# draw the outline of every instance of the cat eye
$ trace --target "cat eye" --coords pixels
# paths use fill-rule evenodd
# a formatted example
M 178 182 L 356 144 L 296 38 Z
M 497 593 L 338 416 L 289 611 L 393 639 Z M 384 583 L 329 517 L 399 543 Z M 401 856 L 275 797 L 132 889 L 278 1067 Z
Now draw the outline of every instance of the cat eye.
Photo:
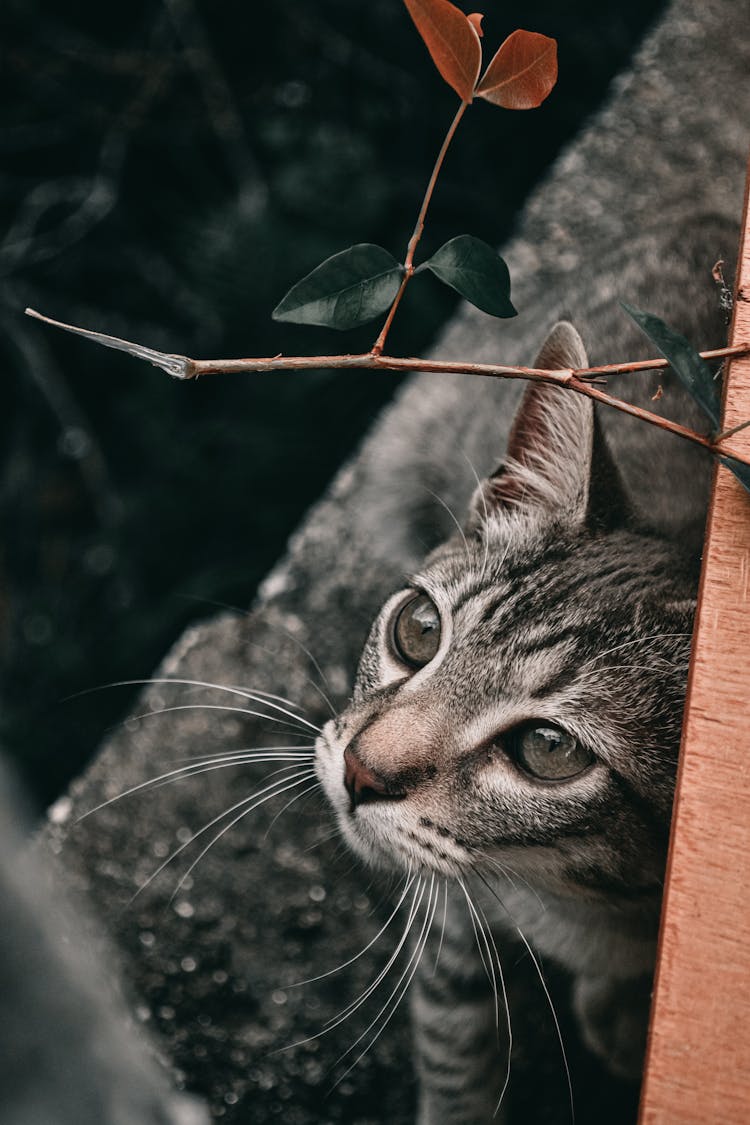
M 424 667 L 435 657 L 440 644 L 441 630 L 439 613 L 434 603 L 427 595 L 420 593 L 408 601 L 399 611 L 394 621 L 392 639 L 396 654 L 402 662 L 416 668 Z
M 577 776 L 593 763 L 595 755 L 568 732 L 557 727 L 540 725 L 522 728 L 511 734 L 512 751 L 518 763 L 526 772 L 539 779 L 551 781 L 562 781 Z

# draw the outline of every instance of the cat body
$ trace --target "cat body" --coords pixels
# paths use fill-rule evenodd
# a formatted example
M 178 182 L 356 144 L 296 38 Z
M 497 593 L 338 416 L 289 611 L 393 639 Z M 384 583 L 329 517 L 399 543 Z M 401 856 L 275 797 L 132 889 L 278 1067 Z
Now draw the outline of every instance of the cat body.
M 700 450 L 633 419 L 602 410 L 598 436 L 582 399 L 562 390 L 555 411 L 541 410 L 544 458 L 525 458 L 521 383 L 423 374 L 409 383 L 306 521 L 260 592 L 252 616 L 224 616 L 186 634 L 157 675 L 187 682 L 187 707 L 148 721 L 136 717 L 113 736 L 72 792 L 72 814 L 83 813 L 174 768 L 173 758 L 269 742 L 270 712 L 230 695 L 239 685 L 295 700 L 310 722 L 327 723 L 317 668 L 338 715 L 318 741 L 317 770 L 349 843 L 366 863 L 395 871 L 416 949 L 426 944 L 412 983 L 413 1034 L 398 1008 L 361 1066 L 328 1096 L 327 1072 L 356 1038 L 338 1018 L 342 999 L 366 994 L 390 938 L 382 911 L 370 917 L 363 869 L 340 874 L 320 841 L 321 809 L 299 801 L 266 838 L 254 818 L 238 823 L 210 849 L 174 900 L 175 878 L 155 879 L 131 907 L 132 896 L 174 845 L 174 832 L 205 825 L 248 793 L 244 781 L 225 769 L 115 802 L 80 823 L 51 824 L 46 835 L 60 881 L 87 895 L 121 952 L 121 970 L 149 1011 L 167 1052 L 229 1122 L 318 1121 L 407 1123 L 413 1120 L 410 1059 L 416 1055 L 423 1123 L 490 1120 L 505 1083 L 512 1034 L 512 1077 L 503 1105 L 517 1124 L 562 1125 L 570 1120 L 561 1054 L 536 962 L 550 990 L 571 1067 L 578 1125 L 633 1120 L 632 1098 L 616 1075 L 637 1072 L 655 947 L 666 837 L 710 463 Z M 661 316 L 699 347 L 720 346 L 726 337 L 710 267 L 735 248 L 749 135 L 746 95 L 750 45 L 745 14 L 727 0 L 675 0 L 604 109 L 534 195 L 505 254 L 520 316 L 499 326 L 476 311 L 463 310 L 435 349 L 445 359 L 528 363 L 557 320 L 573 320 L 593 363 L 635 359 L 653 352 L 616 304 L 619 297 Z M 668 374 L 613 377 L 608 390 L 699 429 L 705 422 Z M 439 622 L 441 650 L 421 667 L 406 667 L 392 655 L 394 619 L 408 608 Z M 517 763 L 556 740 L 583 768 L 565 781 L 530 779 Z M 314 1007 L 291 983 L 327 972 L 346 962 L 346 985 L 326 976 Z M 138 715 L 185 702 L 156 683 L 138 705 Z M 271 1052 L 320 1033 L 329 1020 L 329 1032 L 294 1052 Z M 557 407 L 574 412 L 555 437 Z M 513 472 L 492 476 L 510 448 Z M 547 1099 L 540 1087 L 553 1072 L 558 1085 Z M 556 346 L 580 347 L 566 328 Z M 513 1016 L 510 1032 L 504 1020 L 506 990 Z M 544 463 L 562 467 L 554 479 L 544 477 Z M 579 1066 L 577 1039 L 591 1048 Z

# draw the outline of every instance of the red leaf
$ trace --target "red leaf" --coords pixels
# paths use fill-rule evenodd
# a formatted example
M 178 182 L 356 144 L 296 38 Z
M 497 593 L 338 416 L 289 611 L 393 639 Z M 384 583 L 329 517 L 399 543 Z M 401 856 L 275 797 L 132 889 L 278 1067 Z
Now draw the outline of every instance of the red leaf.
M 481 48 L 477 26 L 467 16 L 447 0 L 403 0 L 441 76 L 456 92 L 463 101 L 471 102 L 481 65 Z
M 484 33 L 482 27 L 483 14 L 479 13 L 472 13 L 467 18 L 474 28 L 479 37 L 482 38 Z
M 528 109 L 538 107 L 550 93 L 557 80 L 557 41 L 544 35 L 518 29 L 512 33 L 499 48 L 476 89 L 476 93 L 492 103 L 508 109 Z

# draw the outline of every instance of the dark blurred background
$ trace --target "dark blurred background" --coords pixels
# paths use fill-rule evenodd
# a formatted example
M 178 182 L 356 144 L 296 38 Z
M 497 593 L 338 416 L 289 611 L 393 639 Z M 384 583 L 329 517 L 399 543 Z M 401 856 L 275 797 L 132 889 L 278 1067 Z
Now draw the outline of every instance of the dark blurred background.
M 3 376 L 0 423 L 0 742 L 15 759 L 40 805 L 49 801 L 84 764 L 107 727 L 122 718 L 131 694 L 122 688 L 66 698 L 107 682 L 148 675 L 185 625 L 225 603 L 245 607 L 294 527 L 398 385 L 391 375 L 329 372 L 211 377 L 181 385 L 151 367 L 45 328 L 21 315 L 26 304 L 64 320 L 197 357 L 338 351 L 367 348 L 376 329 L 343 334 L 273 324 L 269 313 L 291 283 L 328 255 L 360 240 L 380 243 L 402 258 L 430 168 L 457 101 L 435 72 L 400 0 L 290 0 L 278 5 L 199 0 L 134 0 L 60 5 L 56 0 L 5 0 L 0 16 L 0 208 L 0 343 Z M 456 233 L 469 232 L 497 244 L 508 236 L 521 203 L 566 141 L 598 104 L 661 6 L 656 0 L 530 0 L 486 7 L 485 53 L 519 25 L 559 40 L 560 83 L 540 111 L 511 114 L 479 103 L 465 120 L 450 153 L 433 205 L 423 245 L 425 255 Z M 413 354 L 425 349 L 454 307 L 453 292 L 427 277 L 407 291 L 388 349 Z

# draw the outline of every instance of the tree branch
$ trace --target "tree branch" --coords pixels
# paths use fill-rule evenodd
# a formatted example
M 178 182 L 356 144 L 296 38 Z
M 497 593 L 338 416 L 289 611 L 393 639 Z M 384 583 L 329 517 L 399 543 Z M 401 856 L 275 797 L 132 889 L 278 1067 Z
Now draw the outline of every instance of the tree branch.
M 701 434 L 652 412 L 610 395 L 591 382 L 601 376 L 645 370 L 659 370 L 670 367 L 665 358 L 576 369 L 545 370 L 531 367 L 432 360 L 410 357 L 393 357 L 372 352 L 323 356 L 282 356 L 220 360 L 196 360 L 180 354 L 166 353 L 115 337 L 62 323 L 27 307 L 26 314 L 54 327 L 60 328 L 104 346 L 119 350 L 157 366 L 176 379 L 187 380 L 208 374 L 259 373 L 319 369 L 371 369 L 413 373 L 423 372 L 468 375 L 492 378 L 519 378 L 562 386 L 697 444 L 714 453 L 732 457 L 744 464 L 750 465 L 750 459 L 723 443 L 729 433 L 716 436 Z M 729 347 L 701 352 L 702 359 L 711 359 L 750 354 L 750 343 L 742 343 Z

